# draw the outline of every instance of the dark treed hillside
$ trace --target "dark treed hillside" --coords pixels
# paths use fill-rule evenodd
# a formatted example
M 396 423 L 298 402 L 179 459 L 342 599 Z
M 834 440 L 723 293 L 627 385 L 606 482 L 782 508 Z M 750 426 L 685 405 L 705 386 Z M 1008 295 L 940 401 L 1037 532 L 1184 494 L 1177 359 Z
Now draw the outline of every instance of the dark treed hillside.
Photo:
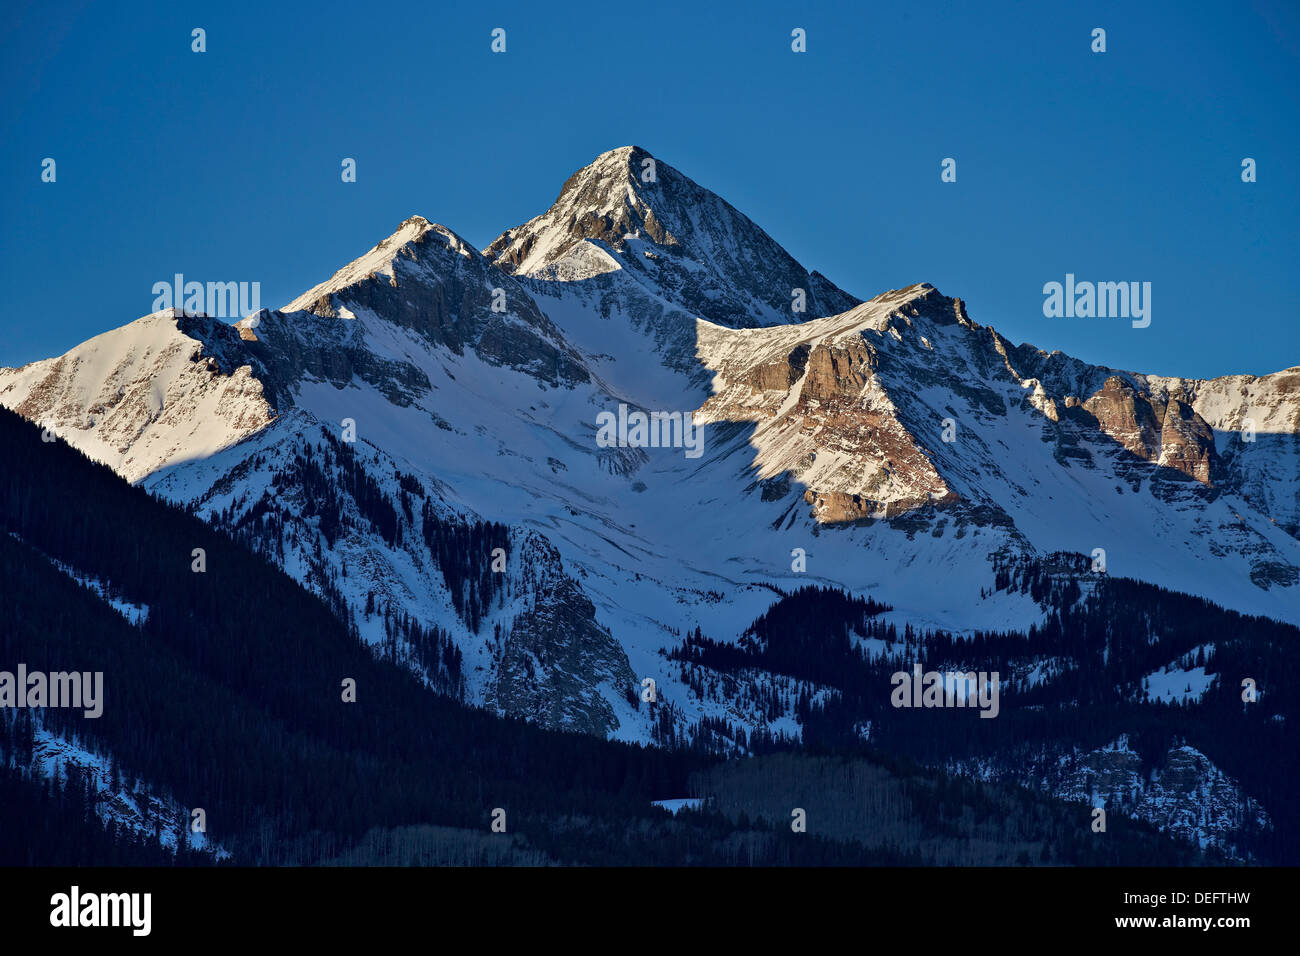
M 414 675 L 361 645 L 324 604 L 276 568 L 194 518 L 155 500 L 61 443 L 42 443 L 40 429 L 0 408 L 0 606 L 0 667 L 105 672 L 105 714 L 91 721 L 70 710 L 46 709 L 40 717 L 51 731 L 70 733 L 183 805 L 206 809 L 209 837 L 244 864 L 339 862 L 540 862 L 615 864 L 870 864 L 925 861 L 926 856 L 883 849 L 868 813 L 856 831 L 790 833 L 789 828 L 733 818 L 723 808 L 671 818 L 649 801 L 687 793 L 691 776 L 716 764 L 707 758 L 552 732 L 467 707 L 427 690 Z M 0 863 L 145 863 L 169 857 L 147 842 L 101 837 L 86 809 L 94 794 L 39 778 L 17 720 L 6 719 L 3 752 Z M 1062 841 L 1062 821 L 1076 818 L 1079 809 L 1056 803 L 1044 828 L 1016 822 L 1018 841 L 1061 844 L 1033 862 L 1119 863 L 1138 850 L 1150 861 L 1186 862 L 1188 850 L 1137 826 L 1127 844 Z M 942 859 L 971 838 L 963 806 L 992 798 L 944 785 L 927 819 L 942 820 L 925 852 Z M 137 627 L 53 564 L 51 558 L 105 583 L 111 595 L 150 608 L 146 622 Z M 511 837 L 489 853 L 480 846 L 494 807 L 506 808 Z M 998 806 L 1028 805 L 1039 799 L 1010 787 Z M 357 703 L 341 702 L 341 681 L 356 680 Z M 206 572 L 191 570 L 195 548 L 206 551 Z M 79 856 L 72 836 L 86 834 Z
M 872 747 L 940 766 L 961 760 L 998 767 L 1001 777 L 1033 782 L 1061 755 L 1105 747 L 1124 735 L 1141 757 L 1143 772 L 1149 775 L 1171 748 L 1190 744 L 1204 754 L 1262 804 L 1273 822 L 1266 830 L 1243 820 L 1236 847 L 1263 862 L 1294 863 L 1300 859 L 1300 811 L 1294 799 L 1294 776 L 1277 769 L 1300 767 L 1300 746 L 1287 723 L 1298 710 L 1300 629 L 1265 618 L 1243 616 L 1199 599 L 1140 582 L 1089 573 L 1086 558 L 1056 554 L 1046 561 L 1024 561 L 997 569 L 996 588 L 1027 593 L 1050 608 L 1045 623 L 1026 632 L 977 633 L 962 637 L 879 620 L 882 606 L 827 589 L 806 587 L 784 598 L 751 626 L 736 645 L 715 642 L 696 630 L 671 655 L 686 667 L 742 677 L 760 668 L 835 691 L 814 703 L 805 691 L 795 702 L 805 747 L 849 754 L 862 750 L 862 727 L 869 727 Z M 1000 672 L 1000 715 L 985 721 L 966 709 L 896 709 L 890 704 L 891 674 L 918 662 L 927 670 Z M 1196 702 L 1172 703 L 1150 698 L 1141 678 L 1179 659 L 1219 678 Z M 1252 679 L 1263 692 L 1253 704 L 1242 703 L 1242 679 Z M 1050 679 L 1027 680 L 1035 672 Z

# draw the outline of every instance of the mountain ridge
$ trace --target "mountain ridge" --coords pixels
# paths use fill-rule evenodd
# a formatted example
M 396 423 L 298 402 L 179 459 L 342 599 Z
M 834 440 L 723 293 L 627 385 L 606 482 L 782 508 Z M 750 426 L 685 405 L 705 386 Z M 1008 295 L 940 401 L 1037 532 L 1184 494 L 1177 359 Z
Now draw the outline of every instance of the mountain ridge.
M 721 712 L 663 669 L 661 652 L 683 631 L 705 622 L 718 638 L 732 638 L 783 589 L 807 578 L 857 591 L 881 590 L 912 619 L 957 630 L 1033 623 L 1043 610 L 1018 596 L 990 593 L 992 555 L 1104 550 L 1114 571 L 1293 620 L 1300 497 L 1295 434 L 1263 431 L 1254 444 L 1240 440 L 1244 417 L 1281 430 L 1300 420 L 1289 371 L 1249 380 L 1185 380 L 1116 371 L 1011 342 L 969 318 L 965 304 L 922 282 L 862 301 L 835 290 L 823 306 L 809 272 L 781 250 L 771 268 L 745 271 L 742 263 L 776 242 L 726 202 L 636 146 L 608 152 L 568 180 L 552 208 L 479 252 L 450 229 L 418 216 L 279 310 L 264 310 L 231 326 L 202 316 L 149 316 L 52 359 L 0 373 L 0 401 L 108 462 L 126 476 L 224 526 L 257 528 L 261 549 L 342 607 L 369 641 L 383 638 L 364 609 L 370 596 L 462 635 L 473 700 L 550 719 L 539 700 L 501 689 L 548 655 L 553 663 L 574 648 L 562 634 L 577 613 L 601 654 L 567 672 L 596 693 L 572 719 L 590 731 L 648 740 L 651 724 L 627 701 L 627 679 L 655 675 L 686 723 Z M 422 526 L 421 500 L 443 521 L 501 522 L 517 550 L 554 555 L 558 587 L 526 587 L 514 566 L 504 593 L 559 600 L 510 640 L 523 604 L 483 609 L 490 640 L 466 620 L 468 603 L 442 580 Z M 672 449 L 597 446 L 596 416 L 621 404 L 688 414 L 708 429 L 707 453 L 695 464 Z M 810 309 L 848 307 L 825 315 L 788 311 L 794 282 L 806 282 Z M 616 268 L 564 275 L 553 267 L 576 256 Z M 355 455 L 332 451 L 350 421 L 356 434 Z M 719 209 L 725 228 L 710 230 L 693 208 Z M 701 293 L 740 274 L 737 288 L 714 301 Z M 947 600 L 934 602 L 925 581 L 947 578 Z M 794 548 L 813 558 L 807 572 L 791 570 Z M 656 182 L 632 181 L 653 160 Z M 772 724 L 798 734 L 790 711 Z M 713 254 L 742 232 L 736 251 Z M 743 721 L 764 719 L 732 703 Z

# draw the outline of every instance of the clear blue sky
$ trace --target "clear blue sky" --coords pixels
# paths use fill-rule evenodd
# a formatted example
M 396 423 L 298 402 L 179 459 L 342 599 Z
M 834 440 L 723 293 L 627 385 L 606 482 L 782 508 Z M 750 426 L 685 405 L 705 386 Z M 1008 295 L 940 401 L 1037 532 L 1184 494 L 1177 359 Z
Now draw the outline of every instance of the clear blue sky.
M 731 201 L 804 262 L 863 298 L 922 280 L 967 301 L 972 317 L 1014 339 L 1130 370 L 1201 376 L 1273 370 L 1300 363 L 1298 296 L 1300 4 L 1292 2 L 774 4 L 508 3 L 233 3 L 9 4 L 0 55 L 4 94 L 0 110 L 0 276 L 5 294 L 0 366 L 47 357 L 150 311 L 153 284 L 179 272 L 199 281 L 261 281 L 263 305 L 278 307 L 387 235 L 411 213 L 444 223 L 479 246 L 549 206 L 568 175 L 607 148 L 637 143 Z M 1080 279 L 1151 281 L 1154 322 L 1142 331 L 1123 320 L 1044 318 L 1042 286 L 1070 271 Z M 958 183 L 940 183 L 942 158 L 958 159 Z M 341 158 L 357 158 L 358 183 L 340 182 Z M 507 54 L 490 53 L 490 30 L 507 29 Z M 807 29 L 808 53 L 790 52 L 791 28 Z M 1242 158 L 1258 160 L 1258 183 L 1240 182 Z M 208 53 L 191 53 L 191 28 L 206 28 Z M 1107 29 L 1107 53 L 1090 52 L 1092 28 Z M 39 181 L 45 156 L 57 159 L 57 183 Z

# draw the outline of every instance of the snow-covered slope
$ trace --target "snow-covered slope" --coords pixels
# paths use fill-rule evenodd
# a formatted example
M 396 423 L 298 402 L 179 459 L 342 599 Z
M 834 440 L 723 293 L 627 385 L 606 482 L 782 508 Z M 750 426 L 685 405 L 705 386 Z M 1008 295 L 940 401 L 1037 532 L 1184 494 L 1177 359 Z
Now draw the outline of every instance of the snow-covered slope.
M 213 320 L 183 317 L 176 309 L 152 314 L 91 339 L 62 356 L 32 363 L 17 369 L 0 369 L 0 403 L 39 423 L 132 481 L 174 462 L 206 457 L 264 427 L 273 415 L 260 383 L 248 367 L 222 368 L 204 349 L 204 342 L 216 332 Z

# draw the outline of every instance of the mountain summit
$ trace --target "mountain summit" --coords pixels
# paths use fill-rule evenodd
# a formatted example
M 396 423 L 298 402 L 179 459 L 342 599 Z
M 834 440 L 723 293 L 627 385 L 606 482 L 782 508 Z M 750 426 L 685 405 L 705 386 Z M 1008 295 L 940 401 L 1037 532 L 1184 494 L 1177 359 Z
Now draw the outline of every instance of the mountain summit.
M 860 302 L 818 273 L 808 271 L 762 229 L 725 200 L 638 146 L 626 146 L 604 153 L 569 178 L 549 211 L 505 233 L 488 246 L 484 253 L 507 273 L 546 280 L 581 281 L 624 270 L 650 289 L 694 315 L 736 329 L 788 323 L 844 311 Z

